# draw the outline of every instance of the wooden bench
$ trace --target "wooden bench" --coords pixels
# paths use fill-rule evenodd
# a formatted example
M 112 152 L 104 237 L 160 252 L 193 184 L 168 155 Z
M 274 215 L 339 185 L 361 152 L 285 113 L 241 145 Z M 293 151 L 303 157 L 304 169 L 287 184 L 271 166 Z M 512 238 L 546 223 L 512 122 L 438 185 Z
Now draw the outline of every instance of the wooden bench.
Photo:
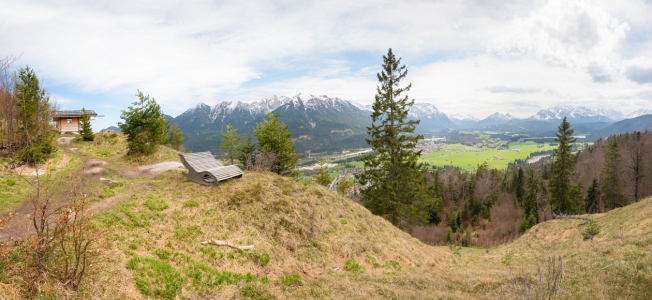
M 234 165 L 228 166 L 223 166 L 219 161 L 214 158 L 210 152 L 200 152 L 198 153 L 194 153 L 180 154 L 180 159 L 182 163 L 187 169 L 189 173 L 181 172 L 184 176 L 198 183 L 211 186 L 216 186 L 219 182 L 232 178 L 241 178 L 244 172 L 238 167 Z

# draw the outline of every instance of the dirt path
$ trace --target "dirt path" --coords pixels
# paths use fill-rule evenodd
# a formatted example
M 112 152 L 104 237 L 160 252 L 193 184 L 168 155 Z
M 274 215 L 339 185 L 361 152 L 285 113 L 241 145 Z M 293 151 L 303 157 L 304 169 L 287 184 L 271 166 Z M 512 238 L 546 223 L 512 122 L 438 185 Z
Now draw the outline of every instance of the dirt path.
M 77 148 L 71 148 L 71 142 L 76 137 L 61 137 L 57 139 L 57 145 L 63 147 L 66 152 L 83 159 L 83 166 L 77 174 L 92 183 L 97 182 L 102 182 L 109 185 L 116 181 L 107 180 L 102 177 L 122 177 L 125 179 L 131 179 L 141 176 L 149 176 L 154 177 L 168 170 L 186 170 L 180 162 L 165 162 L 134 168 L 126 168 L 111 162 L 111 160 L 98 159 L 77 151 Z M 13 212 L 17 213 L 16 217 L 6 224 L 0 234 L 0 242 L 8 241 L 10 238 L 17 239 L 24 238 L 35 233 L 31 218 L 33 211 L 32 199 L 27 199 Z M 125 195 L 118 195 L 101 200 L 92 204 L 90 211 L 96 213 L 105 210 L 126 199 Z M 67 205 L 65 188 L 61 189 L 66 182 L 61 182 L 57 193 L 61 195 L 64 200 L 54 204 L 52 209 L 55 210 L 62 206 Z M 141 186 L 134 186 L 134 189 L 148 188 L 145 185 Z M 116 157 L 120 157 L 125 154 L 122 153 Z M 123 180 L 117 179 L 118 182 Z

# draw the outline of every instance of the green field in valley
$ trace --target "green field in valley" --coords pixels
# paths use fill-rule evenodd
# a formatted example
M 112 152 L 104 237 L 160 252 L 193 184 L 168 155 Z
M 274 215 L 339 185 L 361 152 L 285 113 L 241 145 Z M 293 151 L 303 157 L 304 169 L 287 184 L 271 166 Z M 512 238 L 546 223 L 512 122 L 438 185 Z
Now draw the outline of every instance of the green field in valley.
M 460 144 L 451 144 L 444 148 L 421 157 L 421 161 L 426 162 L 434 166 L 452 166 L 461 168 L 465 170 L 472 170 L 476 168 L 478 164 L 486 162 L 490 168 L 505 169 L 509 163 L 519 159 L 524 159 L 530 156 L 530 153 L 554 149 L 556 147 L 551 147 L 549 143 L 543 144 L 532 142 L 509 143 L 509 150 L 499 150 L 491 148 L 476 148 Z M 494 158 L 504 158 L 502 160 Z M 521 149 L 516 152 L 515 149 Z
M 532 152 L 537 152 L 553 150 L 556 146 L 550 146 L 550 143 L 538 143 L 531 141 L 521 142 L 509 142 L 509 149 L 485 148 L 476 148 L 458 143 L 445 145 L 446 147 L 422 156 L 419 161 L 428 164 L 428 167 L 435 166 L 440 167 L 451 166 L 460 168 L 469 171 L 473 170 L 480 164 L 486 162 L 490 168 L 505 169 L 508 165 L 518 159 L 525 159 L 529 157 Z M 339 165 L 328 170 L 340 172 L 352 169 L 363 169 L 364 163 L 360 161 L 355 161 L 356 157 L 351 156 L 326 160 L 329 163 L 336 163 Z M 463 132 L 467 134 L 473 134 L 487 143 L 506 143 L 508 142 L 495 138 L 490 138 L 490 134 L 496 134 L 496 132 Z

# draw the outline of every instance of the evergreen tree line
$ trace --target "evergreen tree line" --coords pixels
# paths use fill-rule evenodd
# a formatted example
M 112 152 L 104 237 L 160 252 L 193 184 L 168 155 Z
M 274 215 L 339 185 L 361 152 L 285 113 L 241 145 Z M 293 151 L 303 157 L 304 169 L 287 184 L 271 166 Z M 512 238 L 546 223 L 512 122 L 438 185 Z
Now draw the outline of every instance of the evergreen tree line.
M 431 210 L 433 224 L 444 220 L 450 234 L 446 234 L 446 241 L 467 244 L 465 228 L 479 226 L 485 221 L 501 222 L 501 220 L 492 220 L 491 211 L 492 205 L 510 198 L 515 199 L 514 206 L 522 210 L 522 220 L 517 230 L 522 233 L 543 220 L 551 218 L 553 214 L 577 214 L 602 212 L 636 202 L 652 194 L 652 132 L 634 132 L 599 140 L 593 145 L 581 151 L 573 152 L 575 140 L 572 136 L 573 132 L 569 123 L 565 119 L 559 126 L 556 140 L 557 148 L 553 151 L 552 160 L 543 160 L 533 164 L 510 165 L 506 170 L 488 170 L 481 164 L 475 171 L 469 172 L 448 168 L 444 171 L 436 170 L 429 174 L 429 181 L 435 188 L 435 196 L 444 200 L 442 210 Z
M 584 202 L 578 202 L 576 206 L 581 206 L 585 212 L 594 213 L 603 212 L 637 202 L 652 195 L 652 132 L 631 132 L 598 140 L 592 145 L 576 155 L 576 166 L 579 171 L 572 177 L 572 181 L 576 184 L 584 198 Z

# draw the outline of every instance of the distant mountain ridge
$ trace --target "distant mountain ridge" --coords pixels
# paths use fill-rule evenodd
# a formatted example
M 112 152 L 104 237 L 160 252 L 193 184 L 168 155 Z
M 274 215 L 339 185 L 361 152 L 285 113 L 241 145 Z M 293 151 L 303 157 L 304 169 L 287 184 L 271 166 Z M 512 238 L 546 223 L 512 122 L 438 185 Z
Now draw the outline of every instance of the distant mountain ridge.
M 234 102 L 224 101 L 212 106 L 204 104 L 199 104 L 171 120 L 184 132 L 187 139 L 184 143 L 186 147 L 194 151 L 209 150 L 213 152 L 220 152 L 221 134 L 226 132 L 226 126 L 230 124 L 241 134 L 252 133 L 255 124 L 262 122 L 267 113 L 281 113 L 280 120 L 289 126 L 289 131 L 293 133 L 296 147 L 298 152 L 311 151 L 338 151 L 349 147 L 365 147 L 366 127 L 370 122 L 369 114 L 360 109 L 351 102 L 336 97 L 332 98 L 325 95 L 298 94 L 292 97 L 276 96 L 246 103 L 238 101 Z
M 226 132 L 226 126 L 230 124 L 241 134 L 252 133 L 256 123 L 261 123 L 267 113 L 281 113 L 281 121 L 288 125 L 298 152 L 324 152 L 366 147 L 367 127 L 371 125 L 371 117 L 372 105 L 366 105 L 335 97 L 299 93 L 291 97 L 283 96 L 274 96 L 250 102 L 232 101 L 223 101 L 212 106 L 201 103 L 196 105 L 174 118 L 166 116 L 184 132 L 186 148 L 193 151 L 205 151 L 220 152 L 222 134 Z M 641 118 L 635 126 L 627 122 L 616 127 L 613 122 L 627 121 L 630 116 L 638 117 L 652 114 L 652 110 L 640 109 L 627 115 L 614 110 L 594 109 L 580 106 L 560 105 L 541 110 L 529 118 L 520 119 L 508 113 L 497 112 L 481 120 L 467 115 L 454 114 L 448 115 L 440 111 L 431 103 L 415 102 L 410 111 L 407 119 L 420 120 L 415 133 L 428 133 L 443 130 L 459 129 L 484 130 L 533 134 L 553 134 L 562 118 L 567 118 L 578 134 L 618 132 L 628 128 L 647 128 L 647 118 Z M 117 130 L 115 126 L 107 129 Z
M 552 122 L 559 123 L 565 116 L 569 122 L 574 123 L 609 122 L 614 122 L 622 120 L 624 118 L 624 114 L 614 110 L 597 109 L 593 109 L 581 106 L 577 107 L 570 105 L 557 105 L 557 106 L 539 111 L 538 113 L 527 119 Z

